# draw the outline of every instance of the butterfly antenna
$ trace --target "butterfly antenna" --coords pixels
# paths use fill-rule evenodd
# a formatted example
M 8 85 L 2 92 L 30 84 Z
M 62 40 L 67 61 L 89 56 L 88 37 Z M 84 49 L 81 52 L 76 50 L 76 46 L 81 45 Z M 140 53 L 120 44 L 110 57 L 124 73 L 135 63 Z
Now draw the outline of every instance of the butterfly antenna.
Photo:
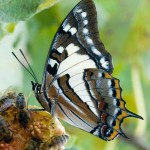
M 27 71 L 34 79 L 36 83 L 37 82 L 38 84 L 38 81 L 35 75 L 36 74 L 34 74 L 31 72 L 29 70 L 18 58 L 15 54 L 16 53 L 12 52 L 13 55 L 17 60 Z M 30 67 L 29 63 L 28 64 Z
M 25 60 L 29 67 L 37 83 L 38 83 L 37 77 L 36 76 L 34 72 L 26 58 L 24 54 L 20 48 L 20 51 Z

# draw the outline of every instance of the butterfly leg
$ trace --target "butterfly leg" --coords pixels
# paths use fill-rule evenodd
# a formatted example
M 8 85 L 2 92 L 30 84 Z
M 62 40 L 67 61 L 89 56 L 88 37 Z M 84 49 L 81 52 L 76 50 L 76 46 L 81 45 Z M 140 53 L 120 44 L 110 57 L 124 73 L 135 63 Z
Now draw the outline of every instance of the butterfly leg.
M 51 105 L 50 108 L 51 108 L 50 112 L 52 116 L 54 116 L 56 108 L 56 103 L 55 99 L 52 99 L 50 105 Z

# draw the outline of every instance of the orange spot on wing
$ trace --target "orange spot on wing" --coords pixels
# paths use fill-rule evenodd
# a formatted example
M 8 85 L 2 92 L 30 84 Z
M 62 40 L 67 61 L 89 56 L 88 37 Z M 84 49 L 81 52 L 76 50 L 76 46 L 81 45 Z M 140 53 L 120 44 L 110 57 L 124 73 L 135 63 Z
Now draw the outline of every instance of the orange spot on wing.
M 109 140 L 113 140 L 118 134 L 118 132 L 114 130 L 113 129 L 113 133 L 108 137 L 106 138 Z
M 109 74 L 107 73 L 103 73 L 105 74 L 105 78 L 110 79 L 113 77 Z
M 119 81 L 120 80 L 114 80 L 115 84 L 115 88 L 120 88 Z
M 126 111 L 122 111 L 121 115 L 120 115 L 116 118 L 121 119 L 128 116 L 127 112 Z
M 116 124 L 113 128 L 116 130 L 120 130 L 120 120 L 115 120 L 116 122 Z
M 120 105 L 119 108 L 124 109 L 125 109 L 125 105 L 123 100 L 122 102 L 120 99 L 119 103 L 120 101 Z
M 116 92 L 116 98 L 119 99 L 121 98 L 121 93 L 120 89 L 116 90 L 117 94 Z

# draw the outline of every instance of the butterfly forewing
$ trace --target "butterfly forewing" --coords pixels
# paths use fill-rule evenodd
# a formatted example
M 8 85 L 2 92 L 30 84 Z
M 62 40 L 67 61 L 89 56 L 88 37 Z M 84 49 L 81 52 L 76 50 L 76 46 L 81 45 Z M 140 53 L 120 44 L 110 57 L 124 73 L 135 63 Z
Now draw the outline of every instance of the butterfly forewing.
M 54 107 L 56 108 L 55 113 L 58 117 L 75 126 L 93 134 L 105 140 L 111 140 L 120 135 L 126 137 L 121 128 L 121 124 L 124 118 L 129 116 L 134 117 L 141 118 L 141 117 L 132 113 L 125 108 L 125 103 L 122 99 L 121 92 L 122 90 L 119 83 L 119 80 L 113 77 L 111 74 L 113 70 L 112 60 L 110 55 L 105 49 L 103 44 L 100 39 L 97 24 L 97 15 L 95 6 L 92 0 L 83 0 L 78 3 L 65 19 L 58 30 L 53 41 L 47 58 L 44 72 L 42 85 L 32 83 L 36 96 L 38 100 L 45 109 L 53 114 Z
M 97 24 L 97 15 L 95 6 L 92 0 L 82 0 L 69 14 L 60 27 L 56 34 L 49 52 L 46 63 L 44 76 L 43 79 L 43 84 L 47 84 L 51 82 L 55 76 L 60 76 L 67 73 L 67 72 L 71 72 L 78 69 L 83 69 L 87 68 L 87 63 L 89 68 L 101 68 L 107 70 L 108 72 L 112 72 L 113 70 L 110 54 L 105 50 L 104 46 L 99 37 L 99 34 Z

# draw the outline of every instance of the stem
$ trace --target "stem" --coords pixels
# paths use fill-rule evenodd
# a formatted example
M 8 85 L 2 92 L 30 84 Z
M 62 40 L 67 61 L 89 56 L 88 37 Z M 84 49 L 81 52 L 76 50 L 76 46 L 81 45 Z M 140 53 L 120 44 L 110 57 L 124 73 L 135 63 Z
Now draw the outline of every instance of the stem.
M 139 136 L 143 135 L 146 129 L 147 123 L 147 119 L 146 110 L 144 98 L 142 87 L 142 85 L 140 77 L 140 72 L 137 66 L 138 65 L 133 64 L 135 65 L 132 65 L 132 82 L 134 95 L 136 103 L 137 111 L 144 119 L 144 121 L 138 120 L 138 124 L 136 129 L 135 131 L 135 135 L 137 136 L 141 135 Z
M 130 133 L 128 133 L 126 134 L 130 136 L 128 137 L 132 137 L 130 139 L 126 139 L 120 136 L 120 138 L 118 139 L 126 141 L 126 144 L 128 142 L 130 144 L 136 147 L 137 149 L 138 150 L 149 150 L 150 146 L 148 142 L 144 140 L 143 136 L 138 137 L 136 136 L 130 135 Z

